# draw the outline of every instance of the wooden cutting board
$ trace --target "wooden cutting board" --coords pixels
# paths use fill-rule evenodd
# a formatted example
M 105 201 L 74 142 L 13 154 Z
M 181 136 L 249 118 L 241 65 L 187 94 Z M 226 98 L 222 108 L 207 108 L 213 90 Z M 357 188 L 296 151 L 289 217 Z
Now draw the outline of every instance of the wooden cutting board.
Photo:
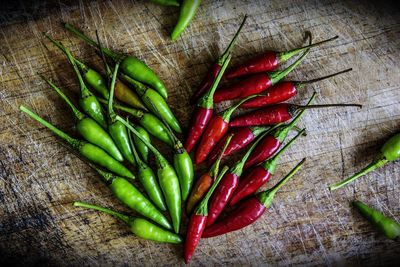
M 154 69 L 165 82 L 170 92 L 169 103 L 182 124 L 187 127 L 192 109 L 188 100 L 210 65 L 224 49 L 239 25 L 243 14 L 249 14 L 248 22 L 238 40 L 232 65 L 236 64 L 268 49 L 285 50 L 301 45 L 305 30 L 312 31 L 315 41 L 339 35 L 339 39 L 313 51 L 295 72 L 288 76 L 293 79 L 311 79 L 351 67 L 353 72 L 303 88 L 293 102 L 304 103 L 314 90 L 319 93 L 315 103 L 355 102 L 364 104 L 362 108 L 310 110 L 299 124 L 307 128 L 307 137 L 302 138 L 282 158 L 276 174 L 268 186 L 272 185 L 304 157 L 308 159 L 303 169 L 277 195 L 273 206 L 257 223 L 240 231 L 216 238 L 202 240 L 193 259 L 193 266 L 234 265 L 394 265 L 400 252 L 400 244 L 389 240 L 377 232 L 348 205 L 350 201 L 357 198 L 393 217 L 400 219 L 400 162 L 392 163 L 340 190 L 329 192 L 327 185 L 345 178 L 371 161 L 385 140 L 400 129 L 400 37 L 400 10 L 381 1 L 375 4 L 369 1 L 203 1 L 195 20 L 178 41 L 172 43 L 168 37 L 177 17 L 178 9 L 157 6 L 146 1 L 36 1 L 6 6 L 1 13 L 0 58 L 0 201 L 0 261 L 30 265 L 183 265 L 182 246 L 159 244 L 138 239 L 120 222 L 109 216 L 71 206 L 74 200 L 92 202 L 130 213 L 118 203 L 96 174 L 49 131 L 18 111 L 18 106 L 23 103 L 67 132 L 75 135 L 71 112 L 59 97 L 38 77 L 37 72 L 50 78 L 72 97 L 76 97 L 78 90 L 74 75 L 63 54 L 42 37 L 45 30 L 72 50 L 76 56 L 95 66 L 101 67 L 100 61 L 91 48 L 64 30 L 59 21 L 68 21 L 93 36 L 96 28 L 108 47 L 138 56 Z M 168 149 L 160 146 L 161 150 L 168 154 Z

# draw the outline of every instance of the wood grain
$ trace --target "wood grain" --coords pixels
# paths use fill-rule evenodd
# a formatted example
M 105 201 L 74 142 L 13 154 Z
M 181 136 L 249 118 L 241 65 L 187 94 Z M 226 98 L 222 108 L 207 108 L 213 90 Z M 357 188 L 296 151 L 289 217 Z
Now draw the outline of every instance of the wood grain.
M 304 31 L 310 30 L 316 41 L 339 34 L 340 39 L 313 51 L 290 78 L 308 79 L 351 67 L 353 72 L 305 88 L 296 99 L 295 103 L 304 103 L 313 91 L 319 92 L 316 103 L 356 102 L 364 104 L 363 110 L 349 109 L 309 110 L 300 124 L 307 127 L 308 136 L 302 139 L 283 156 L 272 185 L 303 157 L 309 158 L 303 170 L 277 195 L 276 201 L 268 213 L 253 226 L 225 236 L 201 241 L 193 261 L 194 266 L 241 265 L 394 265 L 399 256 L 400 244 L 388 240 L 376 231 L 349 206 L 349 201 L 357 198 L 396 218 L 400 219 L 400 163 L 390 164 L 341 190 L 329 193 L 327 185 L 344 178 L 368 163 L 385 139 L 400 129 L 400 37 L 400 10 L 383 1 L 375 4 L 367 1 L 221 1 L 204 1 L 195 20 L 179 40 L 172 44 L 168 37 L 178 14 L 177 9 L 160 7 L 144 1 L 31 1 L 4 9 L 0 19 L 0 202 L 0 260 L 23 265 L 169 265 L 182 265 L 182 247 L 152 243 L 135 238 L 123 224 L 106 215 L 71 207 L 74 200 L 88 201 L 130 212 L 117 202 L 91 169 L 74 155 L 50 132 L 19 112 L 18 105 L 25 104 L 65 131 L 75 135 L 70 111 L 54 92 L 40 80 L 37 73 L 50 77 L 71 96 L 77 96 L 77 82 L 63 55 L 41 35 L 45 30 L 69 47 L 75 55 L 96 66 L 101 66 L 93 50 L 63 29 L 59 21 L 67 21 L 79 26 L 92 35 L 97 28 L 107 46 L 139 56 L 162 77 L 170 91 L 169 103 L 183 124 L 187 126 L 192 108 L 186 103 L 210 65 L 224 49 L 238 26 L 244 12 L 250 16 L 236 47 L 233 65 L 267 49 L 285 50 L 301 45 Z

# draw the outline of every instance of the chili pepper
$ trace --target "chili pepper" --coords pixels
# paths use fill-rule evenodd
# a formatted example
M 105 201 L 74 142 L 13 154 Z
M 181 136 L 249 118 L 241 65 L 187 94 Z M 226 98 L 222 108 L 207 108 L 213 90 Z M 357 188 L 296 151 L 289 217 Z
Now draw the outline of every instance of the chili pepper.
M 265 132 L 254 142 L 250 148 L 241 159 L 234 164 L 224 176 L 217 188 L 211 199 L 209 207 L 209 215 L 207 219 L 207 226 L 212 225 L 216 220 L 230 200 L 232 196 L 238 185 L 239 179 L 242 174 L 245 162 L 251 153 L 262 138 L 271 131 L 271 129 Z
M 203 199 L 199 204 L 194 212 L 191 216 L 189 220 L 184 247 L 184 260 L 187 265 L 190 261 L 201 238 L 204 230 L 206 228 L 206 224 L 208 216 L 208 204 L 209 200 L 222 178 L 229 168 L 226 165 L 216 179 L 214 183 Z
M 285 69 L 280 71 L 271 72 L 267 74 L 256 74 L 242 80 L 230 86 L 221 89 L 216 91 L 214 95 L 214 102 L 217 103 L 228 100 L 231 100 L 239 98 L 243 98 L 250 95 L 257 94 L 267 89 L 276 84 L 298 66 L 302 61 L 308 54 L 310 50 L 306 50 L 306 52 L 293 63 Z
M 309 84 L 329 78 L 351 71 L 351 68 L 339 72 L 322 77 L 306 81 L 285 81 L 278 83 L 267 90 L 264 95 L 251 100 L 243 104 L 240 108 L 255 108 L 278 103 L 283 102 L 293 97 L 297 94 L 298 90 Z
M 211 87 L 198 101 L 191 120 L 192 123 L 190 124 L 187 138 L 185 143 L 185 147 L 189 154 L 192 151 L 212 117 L 214 104 L 213 100 L 213 96 L 223 75 L 223 74 L 231 59 L 230 53 L 222 65 L 222 67 L 214 81 Z
M 235 118 L 230 122 L 229 126 L 234 127 L 254 126 L 261 125 L 274 125 L 280 123 L 285 122 L 293 118 L 296 114 L 302 110 L 309 109 L 323 108 L 330 107 L 357 107 L 362 108 L 362 105 L 358 104 L 336 104 L 316 105 L 312 105 L 304 106 L 286 103 L 279 103 L 279 104 L 268 106 L 262 108 Z
M 146 163 L 148 162 L 148 158 L 149 150 L 147 146 L 138 138 L 135 135 L 133 138 L 133 143 L 137 148 L 138 151 L 142 158 Z M 151 143 L 150 135 L 147 132 L 143 127 L 139 126 L 136 125 L 135 128 L 142 136 L 142 137 L 146 139 L 147 142 Z
M 241 229 L 253 223 L 262 216 L 267 209 L 271 206 L 276 193 L 289 179 L 295 175 L 302 166 L 305 161 L 305 157 L 301 162 L 296 165 L 288 174 L 273 187 L 271 189 L 261 192 L 254 196 L 242 202 L 237 208 L 233 210 L 229 213 L 223 219 L 212 225 L 206 228 L 201 237 L 206 238 L 217 236 Z
M 400 224 L 393 219 L 386 216 L 377 210 L 372 208 L 368 206 L 362 202 L 357 200 L 352 201 L 352 205 L 369 221 L 381 232 L 388 238 L 394 240 L 400 240 Z
M 180 12 L 178 20 L 171 34 L 171 39 L 174 41 L 178 38 L 181 33 L 186 29 L 196 14 L 197 10 L 201 3 L 201 0 L 182 0 L 180 6 Z
M 179 1 L 177 0 L 150 0 L 150 2 L 154 2 L 153 3 L 165 6 L 172 6 L 179 7 L 180 5 Z
M 149 133 L 154 137 L 163 142 L 173 147 L 173 143 L 168 134 L 166 126 L 156 117 L 153 114 L 139 110 L 127 107 L 123 105 L 115 104 L 114 102 L 113 106 L 115 109 L 123 111 L 128 114 L 135 118 L 140 125 Z M 109 102 L 103 99 L 99 99 L 100 102 L 106 104 Z
M 268 181 L 275 172 L 276 166 L 278 161 L 280 157 L 294 142 L 304 131 L 304 129 L 293 138 L 274 156 L 258 165 L 245 175 L 240 181 L 238 185 L 230 202 L 230 206 L 234 206 L 236 204 L 241 200 L 255 192 Z
M 167 123 L 175 132 L 180 133 L 182 132 L 180 125 L 174 114 L 173 114 L 165 100 L 158 92 L 133 79 L 126 75 L 122 74 L 121 77 L 130 85 L 134 87 L 136 91 L 142 99 L 147 108 L 156 115 L 165 120 Z M 158 112 L 152 108 L 157 105 Z
M 247 75 L 270 71 L 274 70 L 281 64 L 285 62 L 294 56 L 304 51 L 309 49 L 331 41 L 336 39 L 339 37 L 335 35 L 335 37 L 328 39 L 312 44 L 299 48 L 283 52 L 270 51 L 266 51 L 265 53 L 258 56 L 239 66 L 233 68 L 227 71 L 226 78 L 231 79 Z
M 63 25 L 66 29 L 90 45 L 100 50 L 107 56 L 116 62 L 121 62 L 121 71 L 125 74 L 134 79 L 149 85 L 156 90 L 166 99 L 168 94 L 166 88 L 164 84 L 161 80 L 144 62 L 133 56 L 128 56 L 124 55 L 103 47 L 101 49 L 98 43 L 91 39 L 80 31 L 67 22 Z
M 92 119 L 88 117 L 78 110 L 66 95 L 53 83 L 40 75 L 41 78 L 56 91 L 59 95 L 67 104 L 71 109 L 77 121 L 76 124 L 76 128 L 81 135 L 89 142 L 93 144 L 98 146 L 106 151 L 110 155 L 119 161 L 123 161 L 123 158 L 120 152 L 110 136 L 108 134 L 97 122 Z
M 282 144 L 285 140 L 289 132 L 289 131 L 293 129 L 304 114 L 306 110 L 303 110 L 296 115 L 296 116 L 290 123 L 282 125 L 280 124 L 276 125 L 276 128 L 262 139 L 252 153 L 248 159 L 245 164 L 245 169 L 247 169 L 270 158 L 280 148 Z M 315 99 L 316 93 L 314 92 L 312 96 L 309 100 L 306 105 L 307 106 L 311 105 L 312 101 Z
M 247 19 L 247 15 L 245 15 L 241 24 L 228 46 L 223 53 L 218 59 L 218 61 L 213 63 L 210 68 L 209 71 L 201 82 L 196 92 L 192 95 L 191 100 L 192 104 L 193 103 L 202 95 L 211 88 L 212 85 L 228 56 L 230 55 L 235 43 L 238 36 Z
M 198 178 L 191 192 L 187 202 L 186 207 L 187 214 L 190 214 L 195 207 L 200 201 L 207 192 L 213 183 L 214 179 L 218 176 L 220 162 L 223 154 L 230 142 L 233 136 L 234 135 L 229 135 L 222 149 L 218 154 L 218 158 L 217 159 L 210 168 L 208 172 L 204 173 L 203 175 Z
M 162 211 L 166 211 L 166 207 L 163 195 L 159 185 L 157 181 L 156 176 L 151 168 L 140 158 L 133 142 L 133 139 L 129 130 L 128 136 L 135 160 L 137 164 L 138 172 L 137 171 L 138 178 L 144 189 L 147 194 L 153 203 Z M 128 124 L 130 122 L 127 120 Z
M 130 228 L 131 232 L 137 236 L 144 239 L 149 240 L 166 243 L 178 244 L 182 242 L 182 238 L 178 235 L 171 232 L 165 230 L 159 227 L 144 219 L 140 218 L 131 217 L 114 211 L 106 208 L 90 204 L 83 202 L 78 201 L 74 202 L 74 206 L 87 208 L 100 211 L 113 216 L 121 220 L 127 224 Z
M 329 190 L 333 191 L 342 187 L 364 175 L 370 172 L 383 166 L 389 162 L 394 161 L 400 158 L 400 133 L 397 133 L 387 140 L 381 148 L 380 152 L 372 162 L 360 171 L 356 173 L 350 177 L 333 185 L 329 186 Z
M 152 145 L 143 138 L 140 135 L 126 120 L 117 115 L 116 119 L 124 124 L 129 130 L 146 144 L 150 151 L 154 154 L 157 166 L 157 174 L 159 181 L 160 186 L 163 192 L 166 202 L 172 221 L 173 227 L 175 232 L 179 233 L 180 224 L 182 211 L 181 208 L 181 194 L 180 189 L 179 180 L 176 173 L 174 169 L 164 156 Z
M 50 36 L 46 35 L 46 37 L 50 40 L 65 53 L 67 57 L 75 72 L 79 82 L 80 88 L 80 93 L 79 104 L 83 111 L 90 117 L 100 124 L 103 128 L 107 128 L 107 124 L 103 112 L 102 108 L 96 97 L 89 91 L 84 82 L 75 60 L 69 50 L 60 43 L 51 38 Z
M 207 157 L 215 146 L 221 139 L 226 133 L 228 131 L 230 118 L 232 114 L 241 104 L 250 99 L 256 97 L 256 95 L 252 95 L 245 98 L 240 101 L 236 104 L 217 115 L 213 117 L 207 126 L 201 139 L 195 155 L 195 163 L 198 164 L 202 163 Z
M 103 167 L 121 176 L 134 179 L 134 175 L 123 165 L 119 162 L 110 156 L 102 149 L 90 143 L 80 140 L 73 138 L 57 128 L 56 127 L 40 117 L 36 114 L 24 106 L 22 104 L 19 109 L 41 124 L 49 129 L 58 136 L 68 143 L 73 149 L 77 151 L 83 156 L 90 161 Z
M 232 154 L 242 149 L 252 142 L 256 137 L 272 128 L 268 126 L 256 126 L 254 127 L 242 127 L 234 128 L 229 132 L 234 135 L 231 142 L 222 156 L 223 158 Z M 208 158 L 208 165 L 215 161 L 217 157 L 220 150 L 225 142 L 225 141 L 228 136 L 228 134 L 222 138 L 214 148 L 210 154 Z
M 177 173 L 180 183 L 181 191 L 182 195 L 182 199 L 184 202 L 187 198 L 193 184 L 194 173 L 193 168 L 193 164 L 191 158 L 183 146 L 181 142 L 173 133 L 169 126 L 168 126 L 163 119 L 164 124 L 166 125 L 168 134 L 174 143 L 173 147 L 174 151 L 173 159 L 174 167 Z M 153 109 L 157 111 L 157 109 L 154 105 Z
M 122 123 L 116 119 L 116 114 L 113 109 L 113 101 L 115 88 L 115 84 L 118 71 L 119 67 L 119 62 L 117 62 L 114 69 L 113 76 L 111 81 L 110 92 L 110 96 L 108 102 L 108 130 L 110 134 L 114 141 L 126 160 L 130 163 L 134 165 L 136 164 L 135 160 L 133 156 L 131 147 L 129 143 L 128 131 L 127 130 L 123 123 Z

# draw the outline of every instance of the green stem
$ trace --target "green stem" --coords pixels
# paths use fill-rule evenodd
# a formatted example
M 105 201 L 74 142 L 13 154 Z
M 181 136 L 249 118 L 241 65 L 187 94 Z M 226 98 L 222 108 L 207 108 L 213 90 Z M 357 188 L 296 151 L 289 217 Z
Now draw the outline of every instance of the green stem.
M 202 200 L 197 207 L 194 213 L 200 215 L 207 216 L 208 214 L 208 203 L 209 199 L 212 195 L 218 185 L 229 168 L 226 166 L 224 166 L 224 167 L 218 175 L 211 187 L 206 194 Z
M 232 114 L 235 110 L 245 102 L 249 100 L 250 99 L 260 96 L 262 96 L 258 94 L 254 94 L 256 95 L 251 95 L 241 100 L 234 105 L 230 107 L 224 111 L 223 111 L 221 116 L 225 122 L 229 122 Z
M 103 50 L 103 49 L 98 33 L 97 29 L 95 32 L 96 33 L 96 37 L 99 49 L 100 49 L 100 55 L 102 59 L 105 69 L 107 76 L 108 77 L 110 77 L 112 73 L 110 68 L 108 64 L 107 63 Z
M 304 163 L 306 159 L 307 158 L 303 158 L 290 172 L 273 187 L 270 189 L 265 191 L 258 194 L 257 197 L 262 204 L 267 208 L 271 206 L 273 199 L 277 191 L 290 179 L 297 173 Z
M 120 75 L 125 82 L 134 87 L 138 95 L 142 97 L 146 92 L 148 88 L 143 84 L 133 79 L 127 75 L 122 73 Z
M 289 66 L 285 69 L 281 71 L 276 71 L 268 73 L 268 76 L 272 84 L 273 85 L 274 85 L 282 79 L 297 67 L 308 54 L 311 51 L 307 49 L 305 53 Z
M 244 17 L 242 22 L 240 26 L 236 32 L 233 38 L 230 42 L 228 46 L 218 60 L 218 64 L 221 65 L 225 62 L 228 56 L 230 55 L 233 48 L 240 33 L 246 21 L 248 16 L 247 17 L 247 13 Z
M 57 92 L 59 95 L 67 104 L 71 109 L 75 116 L 78 120 L 81 120 L 85 118 L 85 115 L 76 108 L 75 106 L 65 94 L 53 83 L 49 80 L 48 80 L 41 75 L 39 74 L 40 77 Z
M 131 131 L 128 131 L 128 136 L 129 142 L 133 152 L 133 154 L 137 163 L 140 169 L 141 167 L 141 165 L 142 167 L 144 162 L 140 159 L 140 157 L 137 152 L 136 148 L 134 144 Z M 127 118 L 126 120 L 129 125 L 130 125 L 129 119 Z
M 214 94 L 226 69 L 233 55 L 229 54 L 225 61 L 223 63 L 221 68 L 210 89 L 200 98 L 199 99 L 196 106 L 201 107 L 207 109 L 212 109 L 213 107 L 214 102 L 213 100 Z
M 113 121 L 116 115 L 113 109 L 113 103 L 115 88 L 116 79 L 118 72 L 120 64 L 120 62 L 117 62 L 115 66 L 111 82 L 109 97 L 108 104 L 108 112 L 109 118 Z
M 78 149 L 80 145 L 80 141 L 71 137 L 67 134 L 57 128 L 53 125 L 48 122 L 21 104 L 20 109 L 20 110 L 30 116 L 30 117 L 49 129 L 72 146 L 74 149 Z
M 227 138 L 221 151 L 217 159 L 213 164 L 210 169 L 209 174 L 210 176 L 215 178 L 218 175 L 220 162 L 222 158 L 224 153 L 228 146 L 233 136 L 233 134 L 230 134 Z
M 67 30 L 74 34 L 81 39 L 90 45 L 98 49 L 100 49 L 98 44 L 92 39 L 87 36 L 70 24 L 69 23 L 65 23 L 64 26 Z M 120 61 L 123 56 L 123 55 L 117 53 L 106 48 L 102 48 L 103 53 L 107 55 L 107 56 L 111 58 L 115 61 Z
M 337 76 L 341 74 L 346 73 L 352 71 L 352 68 L 350 68 L 345 70 L 331 74 L 321 77 L 305 81 L 293 81 L 293 82 L 296 86 L 297 89 L 299 89 L 303 87 L 308 84 L 314 83 L 320 81 Z
M 95 205 L 90 204 L 88 203 L 77 201 L 72 204 L 77 207 L 82 207 L 94 210 L 100 211 L 105 213 L 116 217 L 125 222 L 125 223 L 129 225 L 132 218 L 128 216 L 112 210 L 110 209 Z
M 278 56 L 279 63 L 282 63 L 286 61 L 292 57 L 303 51 L 325 43 L 329 42 L 338 38 L 338 36 L 336 36 L 329 39 L 302 47 L 300 48 L 296 48 L 288 51 L 282 52 L 279 53 Z
M 141 111 L 133 108 L 127 107 L 123 105 L 113 103 L 113 108 L 123 111 L 131 115 L 135 118 L 139 120 L 140 119 L 143 117 L 144 113 Z M 103 103 L 108 105 L 108 100 L 106 100 L 102 98 L 98 98 L 99 102 Z
M 360 104 L 345 104 L 341 103 L 339 104 L 333 104 L 315 105 L 309 105 L 305 106 L 299 105 L 292 105 L 293 108 L 297 110 L 318 109 L 317 108 L 335 107 L 357 107 L 362 108 L 362 105 Z
M 352 176 L 344 180 L 330 186 L 329 185 L 329 190 L 332 191 L 340 188 L 346 185 L 360 177 L 376 169 L 381 167 L 387 163 L 389 161 L 386 159 L 382 156 L 381 156 L 379 157 L 378 157 L 372 162 L 360 171 L 356 173 Z

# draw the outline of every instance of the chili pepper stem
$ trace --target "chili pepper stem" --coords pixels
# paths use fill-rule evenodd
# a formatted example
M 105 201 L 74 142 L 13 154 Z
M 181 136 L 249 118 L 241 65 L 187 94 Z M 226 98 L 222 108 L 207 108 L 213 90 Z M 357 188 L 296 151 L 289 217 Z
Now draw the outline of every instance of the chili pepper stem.
M 382 156 L 377 158 L 371 163 L 360 171 L 358 172 L 346 179 L 330 186 L 329 185 L 329 190 L 332 191 L 340 188 L 350 183 L 360 177 L 376 169 L 381 167 L 387 163 L 389 161 Z
M 243 19 L 241 24 L 236 32 L 234 36 L 230 42 L 228 46 L 223 53 L 219 59 L 218 62 L 219 65 L 222 65 L 230 54 L 242 29 L 245 24 L 246 21 L 248 16 L 246 14 Z
M 305 53 L 289 66 L 285 69 L 281 71 L 277 71 L 271 72 L 268 74 L 268 76 L 272 84 L 273 85 L 274 85 L 281 80 L 297 67 L 308 54 L 310 50 L 308 48 Z
M 112 122 L 114 120 L 116 115 L 113 109 L 113 103 L 115 88 L 116 79 L 120 64 L 120 62 L 117 62 L 114 68 L 114 71 L 112 77 L 110 88 L 109 98 L 108 103 L 108 115 Z
M 299 110 L 314 109 L 320 108 L 333 107 L 355 107 L 362 108 L 362 105 L 360 104 L 345 104 L 339 103 L 341 104 L 333 104 L 315 105 L 309 105 L 305 106 L 297 105 L 292 105 L 295 109 Z
M 278 54 L 279 62 L 282 63 L 286 61 L 292 57 L 303 51 L 323 44 L 334 40 L 338 38 L 340 36 L 336 36 L 329 39 L 324 40 L 319 42 L 302 47 L 293 49 L 288 51 L 282 52 L 281 52 Z
M 225 71 L 233 55 L 229 54 L 223 63 L 221 69 L 218 73 L 218 74 L 211 87 L 209 91 L 204 94 L 197 102 L 197 106 L 200 107 L 207 109 L 212 109 L 214 104 L 213 97 L 214 99 L 214 94 Z
M 129 224 L 130 220 L 130 217 L 128 216 L 112 210 L 110 209 L 95 205 L 83 202 L 77 201 L 76 200 L 73 204 L 73 206 L 86 208 L 103 212 L 110 215 L 114 216 L 123 221 L 127 224 Z
M 257 196 L 261 203 L 267 208 L 271 206 L 273 199 L 277 191 L 290 179 L 295 175 L 305 162 L 306 158 L 303 158 L 290 172 L 273 187 L 270 189 L 263 192 L 262 192 Z
M 22 105 L 19 107 L 21 111 L 25 113 L 35 120 L 49 129 L 72 146 L 74 148 L 79 148 L 80 143 L 78 140 L 71 137 L 48 122 L 40 117 L 35 113 L 30 110 L 26 107 Z
M 219 170 L 220 163 L 224 153 L 228 146 L 233 136 L 233 134 L 230 134 L 227 138 L 223 147 L 220 153 L 219 154 L 217 159 L 211 167 L 209 173 L 211 177 L 217 177 Z
M 232 114 L 237 108 L 245 102 L 253 98 L 260 96 L 261 95 L 256 94 L 255 95 L 251 95 L 241 100 L 234 105 L 224 111 L 223 110 L 222 116 L 221 116 L 224 121 L 227 122 L 229 121 Z
M 305 85 L 317 82 L 331 78 L 339 75 L 342 74 L 352 71 L 352 68 L 349 68 L 338 72 L 321 77 L 309 80 L 303 81 L 293 81 L 294 85 L 295 83 L 298 90 L 299 89 L 305 86 Z
M 77 36 L 90 45 L 98 49 L 100 49 L 99 45 L 92 39 L 87 36 L 70 24 L 68 23 L 63 23 L 65 28 L 69 31 Z M 106 48 L 101 48 L 104 54 L 111 58 L 115 61 L 119 61 L 123 56 L 123 55 L 110 50 Z
M 120 110 L 126 113 L 127 113 L 136 119 L 138 119 L 138 120 L 142 118 L 144 114 L 143 111 L 133 108 L 132 108 L 122 105 L 114 103 L 113 104 L 113 109 L 116 108 L 114 109 Z M 98 101 L 108 106 L 108 100 L 102 99 L 104 98 L 99 98 Z

